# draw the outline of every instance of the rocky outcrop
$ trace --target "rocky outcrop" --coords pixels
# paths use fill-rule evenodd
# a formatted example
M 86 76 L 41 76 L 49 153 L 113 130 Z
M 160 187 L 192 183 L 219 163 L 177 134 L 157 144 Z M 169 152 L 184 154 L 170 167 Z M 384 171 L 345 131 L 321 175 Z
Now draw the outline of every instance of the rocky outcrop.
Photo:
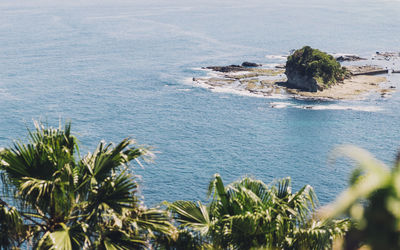
M 367 60 L 366 58 L 362 58 L 358 56 L 354 55 L 343 55 L 335 58 L 339 62 L 350 61 L 354 61 Z
M 241 71 L 245 71 L 250 70 L 247 68 L 252 68 L 261 66 L 263 65 L 251 62 L 243 62 L 242 65 L 237 65 L 219 66 L 209 66 L 204 68 L 206 69 L 210 69 L 214 71 L 226 73 L 233 72 Z
M 243 71 L 247 70 L 246 68 L 239 65 L 230 65 L 226 66 L 212 66 L 206 67 L 206 69 L 210 69 L 216 71 L 225 73 L 230 72 Z
M 323 89 L 322 85 L 320 85 L 314 77 L 310 77 L 299 73 L 296 71 L 294 71 L 286 69 L 286 75 L 288 80 L 287 81 L 285 85 L 287 86 L 287 87 L 304 90 L 302 91 L 316 92 Z
M 371 60 L 383 60 L 390 61 L 395 59 L 399 59 L 400 57 L 400 52 L 376 52 L 375 56 L 371 58 L 373 59 Z
M 262 65 L 256 63 L 250 62 L 245 61 L 245 62 L 242 63 L 242 66 L 245 67 L 257 67 Z
M 280 65 L 276 65 L 275 68 L 280 69 L 285 69 L 286 65 L 285 67 L 285 64 L 278 64 Z
M 354 66 L 346 66 L 346 68 L 351 75 L 375 75 L 384 74 L 388 73 L 388 69 L 384 69 L 384 68 L 372 65 L 368 65 L 360 66 L 352 65 Z
M 346 77 L 347 73 L 346 69 L 341 66 L 339 62 L 337 62 L 333 56 L 321 51 L 317 49 L 314 49 L 308 46 L 304 46 L 304 47 L 295 51 L 287 59 L 285 73 L 288 79 L 287 84 L 293 87 L 307 91 L 314 92 L 328 88 L 338 82 L 343 80 Z

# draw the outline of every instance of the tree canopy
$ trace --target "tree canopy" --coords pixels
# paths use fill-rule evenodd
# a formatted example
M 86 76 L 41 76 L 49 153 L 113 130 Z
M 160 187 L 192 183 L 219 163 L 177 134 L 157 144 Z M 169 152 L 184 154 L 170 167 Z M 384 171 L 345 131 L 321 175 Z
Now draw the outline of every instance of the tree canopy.
M 186 236 L 189 231 L 194 239 L 200 237 L 204 238 L 202 244 L 214 249 L 251 249 L 255 248 L 270 249 L 331 249 L 333 240 L 337 237 L 343 236 L 350 226 L 349 220 L 317 220 L 313 217 L 317 204 L 317 199 L 311 186 L 307 185 L 296 192 L 292 192 L 290 177 L 286 178 L 267 185 L 261 181 L 247 177 L 225 186 L 222 181 L 221 177 L 217 174 L 210 183 L 208 193 L 212 197 L 212 201 L 205 205 L 200 202 L 186 201 L 176 201 L 167 205 L 174 214 L 176 220 L 179 224 L 180 231 Z
M 296 73 L 303 76 L 316 79 L 320 83 L 326 86 L 336 83 L 338 81 L 343 80 L 346 75 L 346 70 L 336 60 L 333 56 L 321 51 L 317 49 L 314 49 L 309 46 L 304 46 L 304 47 L 293 52 L 293 54 L 288 57 L 286 64 L 286 71 L 288 76 L 292 72 Z
M 355 249 L 365 246 L 375 249 L 400 249 L 400 243 L 400 194 L 400 153 L 393 168 L 389 168 L 365 151 L 354 147 L 343 147 L 339 151 L 357 161 L 359 166 L 352 175 L 350 187 L 339 196 L 335 202 L 320 211 L 318 201 L 312 186 L 307 185 L 293 192 L 290 178 L 277 180 L 268 185 L 259 180 L 246 177 L 227 185 L 223 183 L 221 176 L 216 174 L 209 183 L 207 203 L 180 200 L 172 202 L 164 202 L 164 208 L 146 208 L 137 197 L 138 183 L 130 165 L 131 161 L 150 154 L 146 148 L 136 146 L 133 140 L 127 138 L 116 144 L 100 142 L 94 152 L 81 156 L 77 139 L 71 132 L 71 127 L 68 122 L 64 128 L 53 128 L 37 123 L 35 130 L 29 131 L 28 142 L 15 141 L 13 147 L 0 149 L 0 174 L 1 178 L 0 199 L 0 247 L 6 249 L 105 249 L 110 250 L 135 249 L 332 249 L 335 239 L 344 238 L 342 246 L 337 243 L 336 248 Z
M 94 152 L 81 157 L 79 151 L 77 140 L 71 133 L 71 127 L 68 122 L 64 128 L 56 128 L 46 127 L 36 122 L 36 129 L 29 132 L 29 143 L 15 142 L 13 147 L 2 149 L 0 153 L 0 169 L 2 180 L 2 184 L 0 200 L 0 245 L 4 248 L 27 246 L 38 249 L 130 249 L 148 246 L 157 234 L 169 238 L 174 238 L 175 228 L 171 223 L 165 210 L 151 209 L 141 206 L 136 196 L 138 185 L 133 174 L 128 166 L 131 161 L 147 154 L 147 149 L 134 146 L 134 141 L 127 138 L 123 140 L 117 145 L 100 142 Z

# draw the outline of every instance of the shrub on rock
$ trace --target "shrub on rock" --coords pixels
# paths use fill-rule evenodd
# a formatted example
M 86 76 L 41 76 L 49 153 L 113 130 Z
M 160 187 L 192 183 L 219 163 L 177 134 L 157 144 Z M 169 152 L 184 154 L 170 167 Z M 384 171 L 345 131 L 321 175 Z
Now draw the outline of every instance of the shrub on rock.
M 286 69 L 285 73 L 288 79 L 288 84 L 293 87 L 309 91 L 315 92 L 318 90 L 322 90 L 329 87 L 339 81 L 342 81 L 346 75 L 346 71 L 334 57 L 317 49 L 314 49 L 308 46 L 304 46 L 303 48 L 296 50 L 293 54 L 289 56 L 286 65 Z

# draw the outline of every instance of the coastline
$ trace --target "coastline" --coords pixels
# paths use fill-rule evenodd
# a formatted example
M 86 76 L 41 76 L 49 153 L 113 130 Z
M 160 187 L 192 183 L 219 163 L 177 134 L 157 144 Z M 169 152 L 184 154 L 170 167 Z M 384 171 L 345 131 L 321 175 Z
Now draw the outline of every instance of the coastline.
M 287 88 L 288 92 L 305 98 L 318 99 L 346 100 L 352 100 L 359 99 L 362 95 L 367 94 L 371 92 L 376 92 L 381 93 L 381 95 L 394 91 L 394 89 L 383 88 L 381 84 L 387 81 L 386 77 L 381 76 L 361 75 L 356 75 L 334 85 L 327 89 L 321 90 L 323 91 L 311 92 L 303 91 L 295 89 Z
M 386 86 L 387 79 L 385 74 L 370 75 L 371 66 L 365 66 L 364 72 L 358 72 L 364 70 L 360 67 L 352 68 L 350 65 L 351 70 L 358 69 L 357 73 L 346 79 L 337 83 L 329 88 L 321 91 L 313 92 L 303 91 L 299 89 L 293 88 L 286 83 L 286 77 L 282 68 L 272 68 L 258 67 L 241 69 L 240 71 L 233 70 L 228 72 L 221 72 L 217 70 L 211 70 L 203 67 L 202 70 L 209 71 L 208 77 L 193 78 L 192 81 L 196 86 L 207 88 L 215 92 L 221 92 L 240 93 L 244 95 L 249 95 L 259 97 L 272 98 L 286 96 L 289 98 L 319 100 L 353 100 L 360 99 L 371 93 L 379 93 L 383 97 L 387 97 L 390 93 L 395 91 L 395 86 Z M 371 69 L 376 71 L 376 68 Z

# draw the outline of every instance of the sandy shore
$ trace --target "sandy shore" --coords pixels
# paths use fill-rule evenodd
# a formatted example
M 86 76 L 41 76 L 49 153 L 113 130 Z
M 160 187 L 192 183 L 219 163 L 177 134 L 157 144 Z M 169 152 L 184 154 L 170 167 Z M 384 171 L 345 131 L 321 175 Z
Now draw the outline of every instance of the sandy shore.
M 322 91 L 314 92 L 310 92 L 300 91 L 293 89 L 288 89 L 288 92 L 304 97 L 317 98 L 325 98 L 341 100 L 346 100 L 359 99 L 360 95 L 368 93 L 374 91 L 382 93 L 386 93 L 394 90 L 389 90 L 381 87 L 380 84 L 386 81 L 386 77 L 379 76 L 361 75 L 353 76 L 349 79 L 347 79 L 342 82 Z

